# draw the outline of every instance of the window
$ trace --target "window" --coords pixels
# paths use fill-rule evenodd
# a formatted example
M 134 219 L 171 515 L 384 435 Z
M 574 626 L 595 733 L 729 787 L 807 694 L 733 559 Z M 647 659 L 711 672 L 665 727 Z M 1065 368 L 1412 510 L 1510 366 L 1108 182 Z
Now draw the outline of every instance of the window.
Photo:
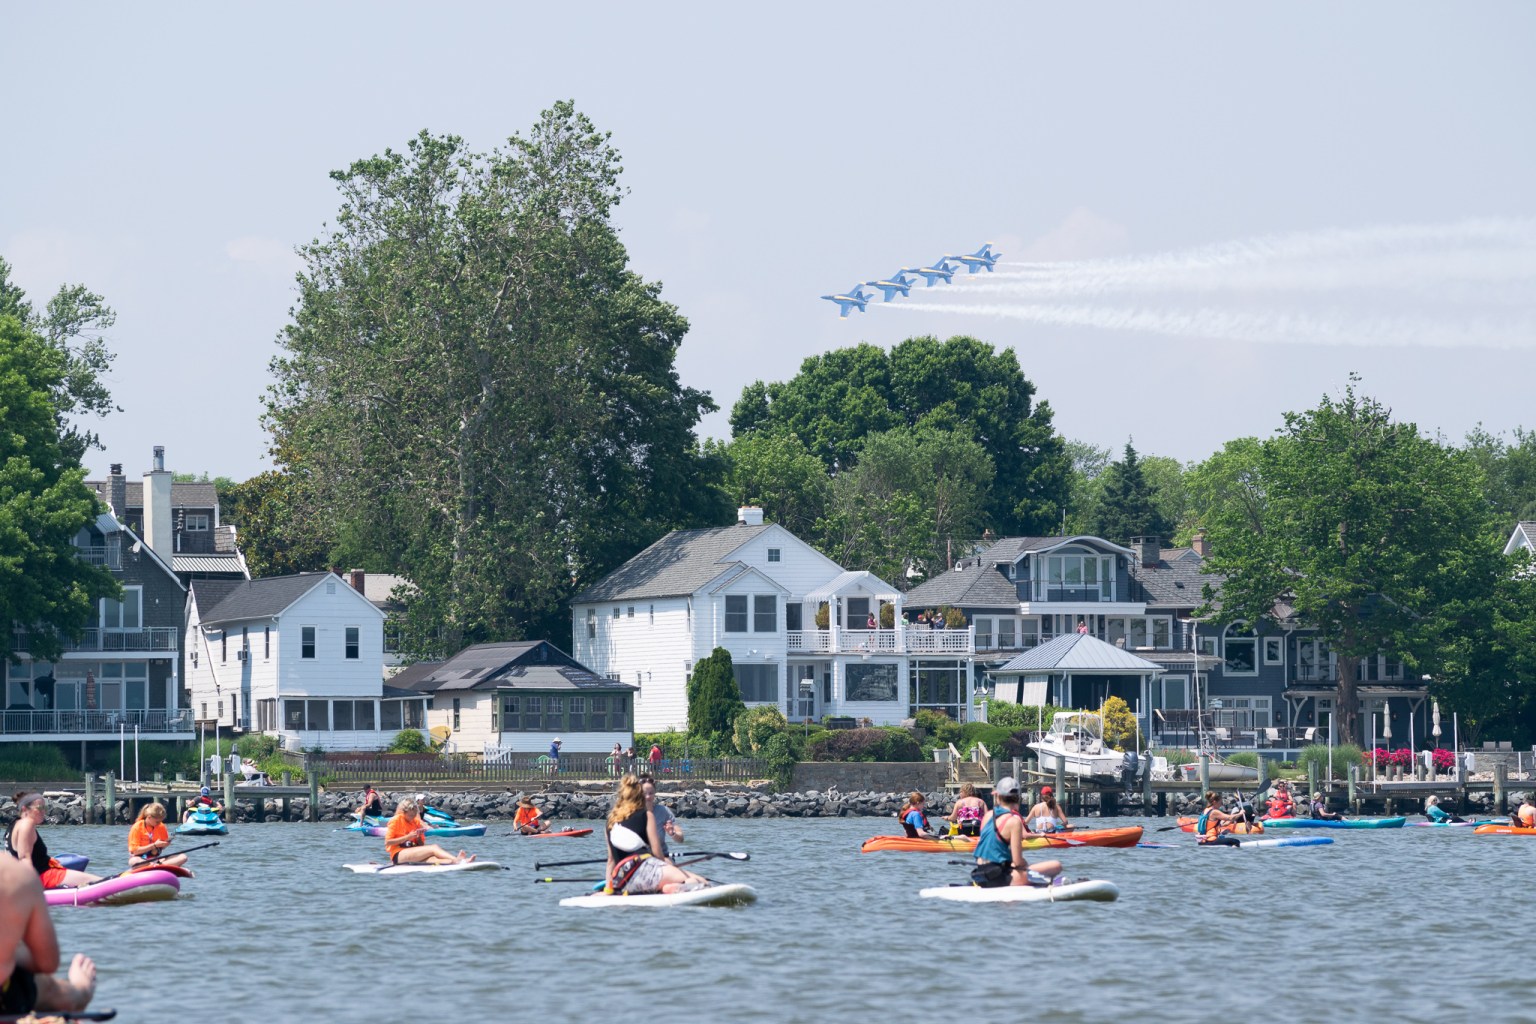
M 121 601 L 103 597 L 100 604 L 101 628 L 112 630 L 134 630 L 142 628 L 142 587 L 123 587 L 123 595 Z
M 655 622 L 655 610 L 653 604 L 649 606 L 649 624 L 654 626 Z
M 1265 665 L 1278 665 L 1284 662 L 1284 649 L 1283 638 L 1277 637 L 1265 637 L 1263 641 L 1263 656 Z
M 564 731 L 566 697 L 551 696 L 546 698 L 544 725 L 545 730 L 551 732 Z
M 316 626 L 302 626 L 301 631 L 301 659 L 314 659 L 316 655 Z
M 635 611 L 634 606 L 627 606 L 627 617 L 633 619 Z
M 277 699 L 262 699 L 257 702 L 257 730 L 262 731 L 271 731 L 277 729 Z
M 453 731 L 459 731 L 461 727 L 461 698 L 452 698 L 452 718 L 451 723 Z
M 189 514 L 185 516 L 185 529 L 189 532 L 205 532 L 209 530 L 210 522 L 210 517 L 206 514 Z
M 526 731 L 542 731 L 544 722 L 543 711 L 543 699 L 537 695 L 525 695 L 522 700 L 522 728 Z
M 355 703 L 355 728 L 359 730 L 366 730 L 371 731 L 375 729 L 375 702 L 371 700 L 360 700 Z
M 767 548 L 767 561 L 770 563 L 777 563 L 781 561 L 781 549 L 777 548 Z
M 803 607 L 799 602 L 786 604 L 786 622 L 785 629 L 791 631 L 798 631 L 803 628 L 802 622 Z
M 248 660 L 250 648 L 249 639 L 249 631 L 248 627 L 242 627 L 241 648 L 240 660 Z
M 724 628 L 726 633 L 746 633 L 748 629 L 748 599 L 746 595 L 727 595 L 725 599 L 725 619 Z
M 386 700 L 380 703 L 380 728 L 387 732 L 397 732 L 403 728 L 402 701 L 394 700 Z
M 846 602 L 846 612 L 847 616 L 846 627 L 850 629 L 862 630 L 867 628 L 868 620 L 870 613 L 870 603 L 868 598 L 848 598 Z
M 270 660 L 270 637 L 271 633 L 270 626 L 264 628 L 264 660 Z
M 221 631 L 220 635 L 221 653 L 221 662 L 227 662 L 227 642 L 228 636 L 227 631 Z
M 422 729 L 424 725 L 424 713 L 423 700 L 403 700 L 404 728 Z
M 753 595 L 753 632 L 777 632 L 777 598 L 773 595 Z
M 1016 620 L 1011 618 L 1000 618 L 997 622 L 998 647 L 1002 649 L 1012 649 L 1015 645 L 1015 632 Z
M 354 706 L 352 701 L 339 700 L 332 703 L 332 714 L 333 722 L 335 730 L 350 730 L 354 728 Z
M 345 659 L 350 660 L 358 660 L 360 656 L 360 627 L 348 625 L 345 629 Z
M 1032 598 L 1037 601 L 1114 601 L 1114 579 L 1113 556 L 1090 554 L 1060 553 L 1037 559 Z
M 895 702 L 898 698 L 898 688 L 897 665 L 889 663 L 867 664 L 850 664 L 847 668 L 847 701 L 866 701 Z
M 207 719 L 207 702 L 200 702 L 200 719 L 205 720 Z
M 1257 639 L 1251 635 L 1245 624 L 1235 623 L 1227 628 L 1224 637 L 1224 668 L 1227 675 L 1256 675 L 1258 671 L 1257 658 Z
M 306 725 L 309 730 L 330 730 L 329 715 L 329 702 L 325 700 L 311 699 L 305 701 Z
M 743 702 L 777 702 L 779 698 L 778 669 L 776 665 L 745 665 L 739 664 L 733 666 L 734 674 L 742 695 Z
M 612 617 L 616 620 L 621 617 L 621 608 L 618 606 L 614 606 L 613 611 Z
M 975 636 L 977 649 L 988 650 L 992 648 L 992 634 L 993 620 L 988 617 L 977 617 L 975 620 L 976 632 Z
M 596 609 L 588 609 L 586 616 L 586 626 L 588 639 L 595 639 L 597 634 L 596 623 Z
M 1217 655 L 1217 637 L 1213 635 L 1197 635 L 1197 653 L 1214 657 Z
M 199 663 L 199 652 L 195 649 L 190 652 L 190 660 L 193 668 L 197 668 Z
M 301 700 L 289 699 L 283 701 L 284 709 L 284 728 L 293 731 L 303 730 L 305 726 L 305 702 Z
M 336 582 L 332 580 L 326 583 L 325 591 L 328 596 L 336 594 Z
M 520 695 L 508 695 L 500 697 L 501 713 L 501 731 L 521 731 L 522 727 L 521 712 L 522 701 Z

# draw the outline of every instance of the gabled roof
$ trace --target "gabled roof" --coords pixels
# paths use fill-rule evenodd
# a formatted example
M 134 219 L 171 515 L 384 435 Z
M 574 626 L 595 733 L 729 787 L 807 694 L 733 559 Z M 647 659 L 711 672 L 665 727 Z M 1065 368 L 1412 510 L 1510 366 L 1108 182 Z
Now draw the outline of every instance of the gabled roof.
M 1129 561 L 1130 576 L 1145 592 L 1148 610 L 1191 609 L 1203 604 L 1202 591 L 1204 586 L 1210 583 L 1218 592 L 1224 577 L 1202 573 L 1203 558 L 1187 549 L 1162 549 L 1157 565 L 1145 567 L 1137 557 Z
M 1035 672 L 1074 672 L 1103 675 L 1138 675 L 1163 673 L 1163 667 L 1089 635 L 1076 633 L 1059 636 L 1017 656 L 1002 666 L 991 670 L 994 675 Z
M 870 572 L 864 571 L 845 571 L 804 595 L 804 600 L 808 602 L 826 601 L 833 597 L 849 592 L 862 590 L 879 597 L 897 598 L 900 594 L 898 590 Z
M 1519 521 L 1503 551 L 1506 556 L 1522 549 L 1536 551 L 1536 521 Z
M 926 581 L 906 594 L 904 602 L 908 607 L 935 607 L 947 605 L 959 608 L 993 609 L 1017 611 L 1020 603 L 1016 585 L 998 569 L 996 561 L 971 558 L 961 560 L 954 568 Z
M 571 604 L 689 595 L 697 591 L 727 568 L 732 553 L 751 540 L 776 527 L 772 524 L 748 525 L 739 523 L 732 526 L 671 532 L 631 558 L 591 587 L 571 599 Z
M 389 685 L 425 692 L 514 689 L 543 690 L 637 691 L 638 686 L 599 676 L 547 641 L 523 641 L 479 644 L 466 648 L 444 662 L 432 665 L 428 670 L 413 673 L 409 668 L 389 680 Z
M 345 581 L 328 572 L 312 572 L 244 581 L 197 581 L 194 585 L 202 626 L 277 616 L 317 586 L 328 580 L 333 580 L 372 608 L 360 594 L 348 587 Z M 209 584 L 230 586 L 214 604 L 205 603 L 214 593 Z
M 129 527 L 121 522 L 110 511 L 96 515 L 95 527 L 104 537 L 110 534 L 118 533 L 127 538 L 126 546 L 128 550 L 147 555 L 152 562 L 157 565 L 173 580 L 185 590 L 185 586 L 176 575 L 172 565 L 159 555 L 137 534 Z
M 1060 536 L 1003 538 L 981 552 L 979 556 L 984 562 L 1015 562 L 1025 554 L 1043 552 L 1074 543 L 1081 543 L 1134 558 L 1136 552 L 1100 537 L 1089 535 L 1062 535 Z

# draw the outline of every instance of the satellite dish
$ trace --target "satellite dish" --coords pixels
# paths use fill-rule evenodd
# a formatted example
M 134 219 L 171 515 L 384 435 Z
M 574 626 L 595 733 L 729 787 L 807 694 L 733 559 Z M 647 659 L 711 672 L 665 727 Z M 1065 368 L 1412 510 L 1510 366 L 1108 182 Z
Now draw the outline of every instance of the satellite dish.
M 437 742 L 443 742 L 449 739 L 452 731 L 450 727 L 445 725 L 433 726 L 429 731 L 430 736 Z

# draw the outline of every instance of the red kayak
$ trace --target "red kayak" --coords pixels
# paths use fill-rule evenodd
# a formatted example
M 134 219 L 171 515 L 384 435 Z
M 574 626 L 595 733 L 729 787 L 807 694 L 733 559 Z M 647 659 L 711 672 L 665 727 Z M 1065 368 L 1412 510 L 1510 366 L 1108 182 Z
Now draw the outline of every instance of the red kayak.
M 531 838 L 564 837 L 579 837 L 588 835 L 592 833 L 593 829 L 589 828 L 580 828 L 578 829 L 569 829 L 558 831 L 551 831 L 532 834 L 527 837 Z

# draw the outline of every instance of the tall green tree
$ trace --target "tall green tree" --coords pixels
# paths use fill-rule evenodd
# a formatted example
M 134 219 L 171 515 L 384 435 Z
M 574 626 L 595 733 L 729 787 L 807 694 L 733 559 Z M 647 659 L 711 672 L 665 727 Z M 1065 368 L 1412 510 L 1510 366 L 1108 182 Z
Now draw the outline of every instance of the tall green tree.
M 1497 521 L 1509 532 L 1518 522 L 1536 519 L 1536 431 L 1516 427 L 1507 439 L 1503 434 L 1491 434 L 1480 426 L 1467 435 L 1465 449 L 1483 473 L 1487 497 Z
M 235 527 L 237 542 L 253 578 L 324 570 L 338 564 L 332 555 L 338 539 L 338 523 L 325 510 L 302 475 L 292 471 L 268 471 L 220 491 L 222 521 Z
M 1103 485 L 1095 511 L 1092 533 L 1122 544 L 1129 542 L 1133 537 L 1154 536 L 1171 540 L 1174 524 L 1164 514 L 1143 472 L 1139 456 L 1131 442 L 1127 440 L 1121 460 L 1111 463 L 1102 476 Z
M 25 649 L 35 657 L 49 661 L 61 651 L 63 636 L 79 640 L 100 598 L 120 596 L 120 588 L 107 569 L 85 562 L 71 543 L 77 533 L 95 520 L 99 503 L 84 483 L 84 474 L 67 436 L 64 418 L 53 399 L 66 385 L 69 364 L 66 354 L 10 315 L 0 316 L 0 462 L 0 630 L 0 659 L 16 661 L 16 627 L 30 633 Z
M 726 466 L 724 484 L 725 491 L 736 506 L 754 505 L 764 508 L 765 521 L 779 524 L 803 539 L 811 540 L 817 523 L 825 515 L 830 498 L 831 482 L 822 463 L 792 434 L 784 435 L 753 431 L 717 449 Z
M 1377 400 L 1356 394 L 1353 377 L 1342 399 L 1324 398 L 1316 410 L 1286 414 L 1284 427 L 1270 440 L 1237 451 L 1256 456 L 1253 467 L 1224 473 L 1228 497 L 1208 507 L 1205 524 L 1212 545 L 1205 570 L 1223 576 L 1219 606 L 1212 609 L 1219 622 L 1254 621 L 1271 613 L 1277 599 L 1288 598 L 1302 624 L 1313 628 L 1337 658 L 1339 705 L 1343 735 L 1361 741 L 1356 672 L 1361 659 L 1383 653 L 1400 655 L 1417 670 L 1442 668 L 1444 635 L 1465 627 L 1467 616 L 1486 606 L 1487 595 L 1500 569 L 1478 471 L 1467 456 L 1420 435 L 1413 423 L 1397 423 Z
M 1049 403 L 1035 401 L 1035 386 L 1023 375 L 1014 353 L 965 336 L 941 342 L 931 336 L 903 340 L 888 353 L 868 343 L 805 359 L 798 374 L 789 381 L 748 385 L 731 413 L 733 437 L 754 433 L 793 434 L 837 477 L 857 464 L 865 439 L 899 427 L 962 433 L 981 446 L 993 464 L 995 476 L 985 511 L 987 522 L 998 534 L 1039 533 L 1058 526 L 1071 489 L 1070 464 L 1062 439 L 1055 432 Z
M 732 655 L 726 649 L 717 647 L 710 654 L 695 665 L 687 685 L 689 732 L 696 736 L 709 737 L 713 743 L 732 735 L 735 720 L 746 708 L 735 678 Z
M 457 136 L 418 135 L 403 152 L 386 151 L 333 174 L 343 197 L 332 234 L 303 247 L 298 303 L 275 360 L 266 414 L 280 466 L 299 468 L 311 482 L 318 511 L 356 537 L 388 537 L 387 561 L 414 582 L 420 595 L 407 614 L 424 653 L 473 641 L 559 634 L 570 628 L 562 600 L 671 528 L 729 522 L 724 493 L 712 488 L 692 430 L 713 404 L 707 395 L 680 385 L 674 361 L 688 324 L 652 284 L 632 273 L 610 216 L 621 195 L 619 153 L 572 104 L 562 101 L 529 131 L 488 154 L 471 153 Z

